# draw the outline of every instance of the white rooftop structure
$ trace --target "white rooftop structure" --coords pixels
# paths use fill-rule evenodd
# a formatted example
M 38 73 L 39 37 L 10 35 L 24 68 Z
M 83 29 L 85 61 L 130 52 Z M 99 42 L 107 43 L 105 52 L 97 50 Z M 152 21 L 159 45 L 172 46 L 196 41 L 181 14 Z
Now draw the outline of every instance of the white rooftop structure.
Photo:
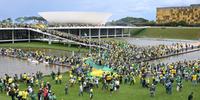
M 111 13 L 107 13 L 93 12 L 66 12 L 62 11 L 64 12 L 39 12 L 39 15 L 48 21 L 49 24 L 85 24 L 100 25 L 105 24 L 110 16 L 112 15 Z

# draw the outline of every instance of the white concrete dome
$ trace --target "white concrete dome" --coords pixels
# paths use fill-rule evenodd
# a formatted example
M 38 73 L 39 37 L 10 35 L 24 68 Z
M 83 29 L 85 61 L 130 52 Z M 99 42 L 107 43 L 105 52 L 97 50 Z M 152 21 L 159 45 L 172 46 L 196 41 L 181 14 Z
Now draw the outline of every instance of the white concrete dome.
M 48 23 L 53 24 L 85 24 L 100 25 L 105 24 L 108 19 L 112 14 L 108 13 L 92 12 L 66 12 L 62 11 L 64 12 L 39 12 L 39 15 L 48 21 Z

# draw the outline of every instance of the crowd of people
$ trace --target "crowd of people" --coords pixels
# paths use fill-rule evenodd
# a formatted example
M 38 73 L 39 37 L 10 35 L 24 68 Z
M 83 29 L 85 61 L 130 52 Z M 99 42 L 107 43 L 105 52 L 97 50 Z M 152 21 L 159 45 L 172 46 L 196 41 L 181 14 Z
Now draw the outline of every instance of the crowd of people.
M 175 87 L 178 93 L 184 90 L 183 88 L 184 82 L 191 81 L 192 85 L 195 86 L 200 83 L 200 60 L 194 60 L 192 61 L 181 61 L 168 64 L 161 63 L 157 64 L 151 64 L 147 62 L 146 63 L 142 62 L 142 63 L 133 64 L 130 66 L 120 66 L 116 67 L 115 71 L 111 72 L 103 72 L 102 77 L 90 76 L 89 77 L 87 73 L 91 72 L 92 67 L 82 62 L 76 65 L 77 66 L 73 66 L 69 72 L 69 79 L 66 84 L 64 90 L 66 95 L 68 95 L 70 88 L 76 88 L 78 84 L 79 92 L 76 94 L 83 97 L 85 92 L 91 96 L 89 98 L 92 100 L 94 95 L 93 91 L 97 88 L 101 88 L 103 92 L 104 91 L 109 91 L 111 95 L 115 92 L 120 91 L 120 84 L 130 85 L 135 85 L 138 79 L 138 83 L 140 83 L 143 88 L 149 89 L 150 96 L 156 96 L 156 88 L 158 84 L 162 84 L 165 89 L 167 94 L 171 95 Z M 56 96 L 52 89 L 52 83 L 43 81 L 43 76 L 41 72 L 37 72 L 36 74 L 32 73 L 33 74 L 26 73 L 20 74 L 18 78 L 17 74 L 12 77 L 6 74 L 4 78 L 0 78 L 0 92 L 4 92 L 8 95 L 14 100 L 16 98 L 19 100 L 27 100 L 28 96 L 32 100 L 36 100 L 37 97 L 40 100 L 56 100 Z M 63 80 L 62 75 L 59 70 L 57 73 L 53 72 L 52 71 L 51 76 L 52 80 L 55 80 L 55 83 L 59 85 L 63 85 Z M 26 84 L 27 88 L 22 90 L 18 87 L 20 83 Z M 37 87 L 39 89 L 34 91 L 33 87 Z
M 43 79 L 43 75 L 42 72 L 38 71 L 36 74 L 32 73 L 33 74 L 28 73 L 24 73 L 19 75 L 20 76 L 19 78 L 17 74 L 16 73 L 13 77 L 6 74 L 5 74 L 4 78 L 0 78 L 0 91 L 1 93 L 5 93 L 12 98 L 10 99 L 12 100 L 28 100 L 29 97 L 32 100 L 56 100 L 56 96 L 54 92 L 53 92 L 51 88 L 51 84 L 49 82 L 45 82 L 41 79 Z M 22 86 L 20 89 L 20 83 L 22 83 L 28 88 L 23 88 L 22 90 Z M 34 90 L 34 87 L 40 88 L 38 90 Z
M 40 51 L 36 50 L 38 51 L 28 51 L 20 49 L 6 48 L 0 48 L 0 55 L 4 56 L 15 57 L 13 58 L 18 58 L 26 60 L 30 62 L 37 63 L 35 64 L 41 63 L 50 64 L 64 66 L 70 66 L 72 63 L 72 65 L 80 62 L 80 58 L 81 59 L 79 55 L 69 56 L 70 57 L 66 56 L 58 57 L 59 56 L 46 55 L 45 52 Z
M 166 56 L 175 55 L 177 54 L 186 52 L 190 50 L 199 49 L 200 47 L 199 45 L 195 46 L 190 44 L 186 44 L 178 43 L 170 45 L 161 45 L 155 46 L 141 47 L 134 45 L 130 45 L 126 43 L 120 42 L 107 41 L 105 40 L 107 42 L 103 42 L 102 44 L 106 44 L 105 43 L 109 45 L 109 49 L 105 49 L 96 47 L 92 47 L 91 50 L 90 54 L 86 54 L 86 57 L 92 57 L 96 63 L 101 64 L 112 66 L 116 66 L 125 65 L 127 64 L 130 65 L 133 63 L 142 62 L 156 59 L 161 58 Z M 7 56 L 15 57 L 23 59 L 27 59 L 28 61 L 37 63 L 41 62 L 47 64 L 52 64 L 64 66 L 68 66 L 80 63 L 81 57 L 82 56 L 76 55 L 74 55 L 69 57 L 65 56 L 59 57 L 58 56 L 46 55 L 45 52 L 37 51 L 26 51 L 21 49 L 5 48 L 0 48 L 0 55 Z
M 93 46 L 98 46 L 106 48 L 109 48 L 110 47 L 108 42 L 106 41 L 102 41 L 102 45 L 98 40 L 93 40 L 95 39 L 91 40 L 91 39 L 80 36 L 75 35 L 68 33 L 55 30 L 43 30 L 43 31 L 57 36 L 71 40 L 81 43 L 83 43 Z
M 74 81 L 79 81 L 76 83 L 79 83 L 86 91 L 90 89 L 90 88 L 97 87 L 98 89 L 98 84 L 100 80 L 102 83 L 102 90 L 110 90 L 111 93 L 118 90 L 120 86 L 120 84 L 125 84 L 134 85 L 136 81 L 136 78 L 139 78 L 141 86 L 144 88 L 146 88 L 150 89 L 151 96 L 154 96 L 156 91 L 156 85 L 158 84 L 162 84 L 165 89 L 167 94 L 172 94 L 172 89 L 175 84 L 177 92 L 183 91 L 182 90 L 184 81 L 191 81 L 194 86 L 196 86 L 199 82 L 200 84 L 200 60 L 196 60 L 192 61 L 182 61 L 176 62 L 169 64 L 160 63 L 155 65 L 155 64 L 144 63 L 140 63 L 136 65 L 128 66 L 117 66 L 114 72 L 116 73 L 103 73 L 101 78 L 91 77 L 87 78 L 87 74 L 86 73 L 91 70 L 90 67 L 91 66 L 83 65 L 84 67 L 80 66 L 73 68 L 72 69 L 70 73 L 70 84 L 74 84 Z M 69 85 L 72 86 L 74 85 Z
M 90 45 L 95 45 L 96 47 L 100 46 L 102 50 L 103 49 L 107 48 L 108 50 L 114 54 L 121 54 L 123 56 L 127 56 L 123 58 L 126 58 L 127 58 L 131 60 L 134 60 L 134 62 L 140 62 L 144 60 L 149 60 L 157 58 L 164 56 L 171 55 L 184 52 L 189 50 L 192 49 L 200 48 L 200 45 L 195 45 L 195 46 L 191 44 L 183 43 L 178 43 L 170 45 L 163 45 L 144 47 L 140 47 L 135 45 L 131 45 L 126 43 L 120 42 L 119 43 L 115 41 L 114 42 L 110 40 L 104 40 L 92 39 L 91 41 L 91 39 L 80 36 L 75 35 L 68 33 L 55 30 L 45 30 L 45 31 L 54 35 L 58 36 L 71 40 L 78 42 L 83 43 Z M 122 58 L 124 57 L 120 57 Z M 123 54 L 124 53 L 126 54 Z
M 172 94 L 175 85 L 177 91 L 179 92 L 183 91 L 184 85 L 183 87 L 185 81 L 190 81 L 195 86 L 200 83 L 200 60 L 187 61 L 189 60 L 175 62 L 170 64 L 162 63 L 157 64 L 148 62 L 146 61 L 165 56 L 186 52 L 200 47 L 200 46 L 195 46 L 191 44 L 183 44 L 179 43 L 171 45 L 161 45 L 155 46 L 141 47 L 120 42 L 112 41 L 105 41 L 107 40 L 103 41 L 99 44 L 108 44 L 109 48 L 104 50 L 97 48 L 92 48 L 92 52 L 86 54 L 82 57 L 75 55 L 68 57 L 59 57 L 51 55 L 47 55 L 43 52 L 39 51 L 26 51 L 21 49 L 5 48 L 0 48 L 0 56 L 9 56 L 24 59 L 30 61 L 39 63 L 40 62 L 50 64 L 54 64 L 68 66 L 68 65 L 72 68 L 69 72 L 69 78 L 65 84 L 65 88 L 63 90 L 67 96 L 70 92 L 70 88 L 79 88 L 77 95 L 84 96 L 84 93 L 88 93 L 90 100 L 92 100 L 95 96 L 94 92 L 96 88 L 100 88 L 104 91 L 109 91 L 111 95 L 115 92 L 120 91 L 121 84 L 132 85 L 136 84 L 138 79 L 141 87 L 148 89 L 150 96 L 154 97 L 156 94 L 157 84 L 162 84 L 165 89 L 167 94 Z M 25 73 L 20 75 L 19 79 L 17 74 L 13 77 L 6 74 L 5 78 L 1 78 L 0 85 L 0 91 L 5 92 L 14 100 L 17 98 L 19 100 L 27 100 L 28 96 L 32 100 L 36 100 L 37 97 L 40 100 L 56 100 L 56 96 L 52 89 L 52 83 L 48 82 L 44 82 L 42 72 L 37 72 L 39 73 L 33 74 Z M 93 61 L 99 65 L 106 65 L 114 71 L 110 72 L 104 72 L 101 77 L 87 75 L 94 69 L 92 66 L 86 64 L 85 61 L 88 58 L 92 58 Z M 52 81 L 53 79 L 57 85 L 62 85 L 64 80 L 59 70 L 58 72 L 52 72 L 51 75 Z M 20 83 L 26 84 L 26 89 L 22 90 L 18 87 Z M 194 93 L 191 93 L 188 98 L 192 98 Z M 33 87 L 38 87 L 38 90 L 34 90 Z
M 123 60 L 128 60 L 131 62 L 138 62 L 151 60 L 167 56 L 183 53 L 194 49 L 200 48 L 200 45 L 195 45 L 187 43 L 175 43 L 171 45 L 160 45 L 144 47 L 133 45 L 128 44 L 128 43 L 111 40 L 105 40 L 91 39 L 80 36 L 77 36 L 69 33 L 53 30 L 47 30 L 45 31 L 54 35 L 62 37 L 68 39 L 78 42 L 96 46 L 97 47 L 93 47 L 93 50 L 96 51 L 94 54 L 94 57 L 99 57 L 95 55 L 98 54 L 105 54 L 105 52 L 103 53 L 107 48 L 106 53 L 109 54 L 108 56 L 112 58 L 112 60 L 116 60 L 113 62 L 119 62 L 118 60 L 122 61 L 123 63 Z M 102 52 L 101 53 L 96 53 L 98 52 Z M 105 55 L 101 55 L 99 56 L 103 56 Z M 111 62 L 110 60 L 109 62 Z
M 25 24 L 19 23 L 0 23 L 0 28 L 30 28 L 39 29 L 43 29 L 47 26 L 44 24 L 29 24 L 23 23 Z

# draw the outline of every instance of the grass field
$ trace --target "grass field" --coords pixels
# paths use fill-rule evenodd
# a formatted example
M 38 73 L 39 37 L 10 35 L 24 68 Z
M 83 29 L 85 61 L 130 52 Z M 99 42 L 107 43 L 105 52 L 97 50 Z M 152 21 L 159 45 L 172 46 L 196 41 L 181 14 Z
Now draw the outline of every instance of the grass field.
M 111 94 L 107 91 L 102 91 L 99 87 L 99 89 L 94 88 L 94 100 L 187 100 L 187 97 L 192 90 L 194 93 L 194 100 L 200 100 L 199 89 L 200 91 L 200 87 L 199 83 L 196 87 L 194 86 L 192 86 L 191 82 L 184 82 L 183 91 L 181 92 L 177 92 L 175 89 L 175 82 L 174 85 L 172 95 L 169 95 L 165 93 L 165 89 L 163 86 L 159 85 L 158 86 L 156 89 L 156 96 L 154 97 L 150 97 L 149 94 L 149 90 L 145 88 L 142 88 L 138 80 L 135 85 L 131 86 L 122 84 L 119 91 L 112 94 Z M 83 97 L 79 97 L 78 94 L 79 89 L 78 85 L 77 85 L 73 87 L 69 87 L 69 94 L 67 95 L 64 94 L 64 89 L 66 81 L 67 80 L 69 79 L 68 75 L 65 73 L 63 74 L 63 78 L 65 81 L 60 85 L 56 85 L 54 81 L 48 76 L 44 77 L 44 80 L 50 82 L 52 86 L 52 92 L 56 92 L 55 93 L 57 97 L 57 100 L 89 100 L 89 94 L 86 93 L 85 92 Z M 4 93 L 0 93 L 0 100 L 11 100 L 11 98 Z M 20 83 L 20 88 L 22 89 L 26 89 L 26 87 L 24 84 Z M 34 90 L 38 91 L 38 88 L 34 88 Z M 101 85 L 100 86 L 101 88 Z
M 188 96 L 190 92 L 194 91 L 194 100 L 200 100 L 200 94 L 199 96 L 200 90 L 200 85 L 199 83 L 196 87 L 191 84 L 191 82 L 184 82 L 183 87 L 183 91 L 181 92 L 177 92 L 175 88 L 176 88 L 176 84 L 174 83 L 172 95 L 167 95 L 165 92 L 165 88 L 161 85 L 159 84 L 156 89 L 156 96 L 151 98 L 149 95 L 149 90 L 145 88 L 141 88 L 143 87 L 139 84 L 138 78 L 137 81 L 135 85 L 131 86 L 126 84 L 122 84 L 119 91 L 112 94 L 109 93 L 109 91 L 103 91 L 99 88 L 100 89 L 94 89 L 94 100 L 187 100 L 187 96 Z M 145 29 L 135 34 L 132 34 L 133 37 L 139 37 L 160 38 L 164 38 L 183 39 L 196 39 L 200 38 L 200 29 L 179 29 L 181 30 L 173 29 Z M 60 85 L 56 85 L 54 80 L 51 79 L 51 77 L 47 76 L 44 77 L 44 80 L 50 82 L 52 86 L 52 92 L 56 92 L 55 93 L 57 97 L 57 100 L 89 100 L 89 94 L 85 93 L 83 97 L 79 97 L 78 95 L 79 89 L 78 85 L 77 85 L 73 87 L 69 87 L 69 95 L 65 95 L 64 93 L 64 89 L 66 81 L 70 79 L 69 78 L 68 76 L 65 72 L 63 75 L 63 83 Z M 50 45 L 47 44 L 49 43 L 41 42 L 33 42 L 29 43 L 25 42 L 20 42 L 15 44 L 9 43 L 2 43 L 1 42 L 0 47 L 5 47 L 10 48 L 8 47 L 17 48 L 37 48 L 56 49 L 70 51 L 78 51 L 78 46 L 73 46 L 69 47 L 67 43 L 66 45 L 57 43 Z M 11 100 L 11 98 L 4 93 L 0 93 L 0 100 Z M 20 89 L 23 90 L 27 88 L 27 86 L 22 83 L 20 83 Z M 87 52 L 89 50 L 86 48 L 79 49 L 83 52 Z M 34 88 L 35 92 L 38 92 L 38 88 Z M 102 86 L 100 83 L 100 87 Z
M 31 43 L 25 42 L 15 42 L 17 43 L 12 44 L 14 43 L 0 43 L 0 47 L 11 48 L 34 48 L 49 49 L 56 49 L 60 50 L 71 51 L 77 52 L 79 51 L 78 47 L 79 48 L 77 45 L 73 45 L 69 46 L 68 44 L 64 44 L 66 45 L 59 43 L 54 43 L 50 45 L 46 42 L 29 42 Z M 88 52 L 88 49 L 84 47 L 82 47 L 81 49 L 80 47 L 80 52 Z
M 151 38 L 162 38 L 177 39 L 182 39 L 195 40 L 200 38 L 200 28 L 198 29 L 181 29 L 169 28 L 171 29 L 167 28 L 148 28 L 146 29 L 136 29 L 131 31 L 131 36 L 133 37 L 146 38 L 144 37 Z

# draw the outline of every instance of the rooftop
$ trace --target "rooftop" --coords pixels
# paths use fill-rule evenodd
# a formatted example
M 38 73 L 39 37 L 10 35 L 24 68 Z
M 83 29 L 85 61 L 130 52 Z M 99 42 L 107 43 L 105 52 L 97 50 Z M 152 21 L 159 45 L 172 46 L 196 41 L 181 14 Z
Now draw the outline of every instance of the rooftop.
M 58 11 L 54 12 L 39 12 L 39 15 L 48 21 L 49 24 L 83 24 L 100 25 L 105 24 L 108 19 L 112 14 L 110 13 L 94 12 L 79 12 L 65 11 L 59 12 L 61 11 Z
M 199 9 L 200 5 L 200 4 L 192 4 L 189 6 L 182 6 L 170 7 L 159 7 L 156 9 L 169 9 L 176 8 L 174 9 L 181 8 L 194 8 L 198 7 Z

